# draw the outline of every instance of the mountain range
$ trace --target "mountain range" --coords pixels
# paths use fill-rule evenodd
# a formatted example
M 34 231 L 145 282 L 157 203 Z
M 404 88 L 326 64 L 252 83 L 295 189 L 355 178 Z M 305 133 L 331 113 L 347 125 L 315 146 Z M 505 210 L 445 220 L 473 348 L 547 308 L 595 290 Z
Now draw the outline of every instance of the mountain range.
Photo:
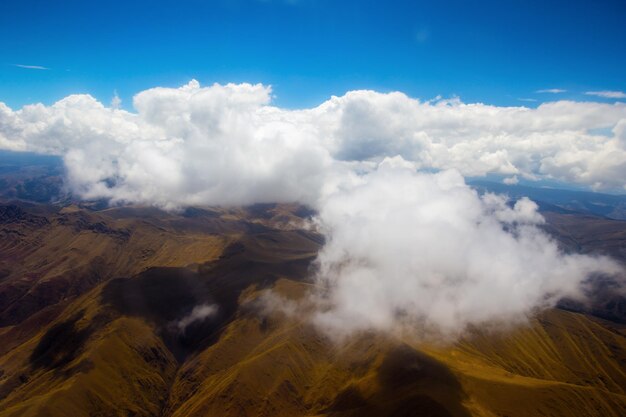
M 626 411 L 626 299 L 613 281 L 598 278 L 591 284 L 588 303 L 565 299 L 555 308 L 537 312 L 521 324 L 505 328 L 473 327 L 456 341 L 422 339 L 413 333 L 383 334 L 369 330 L 339 341 L 319 331 L 308 317 L 312 310 L 309 294 L 317 289 L 315 260 L 325 238 L 310 226 L 312 211 L 296 204 L 262 204 L 238 208 L 192 207 L 174 213 L 141 206 L 109 207 L 100 203 L 78 202 L 66 196 L 38 202 L 13 192 L 30 180 L 37 187 L 55 183 L 56 171 L 43 173 L 31 166 L 12 170 L 0 208 L 0 416 L 415 416 L 623 416 Z M 548 191 L 481 183 L 474 186 L 481 191 L 508 192 L 514 199 L 526 194 L 537 201 L 547 222 L 543 227 L 568 253 L 604 254 L 626 263 L 626 222 L 622 220 L 624 198 L 565 191 Z M 279 308 L 268 308 L 268 300 L 279 300 Z

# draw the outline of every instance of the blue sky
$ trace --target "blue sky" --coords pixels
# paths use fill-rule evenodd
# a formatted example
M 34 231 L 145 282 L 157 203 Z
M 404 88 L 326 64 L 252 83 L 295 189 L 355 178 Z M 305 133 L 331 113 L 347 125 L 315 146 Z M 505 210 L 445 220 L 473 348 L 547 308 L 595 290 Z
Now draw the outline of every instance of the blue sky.
M 31 102 L 51 103 L 71 93 L 89 93 L 108 104 L 116 89 L 123 101 L 123 107 L 130 108 L 134 93 L 155 86 L 179 86 L 194 77 L 204 84 L 247 81 L 273 85 L 276 105 L 294 108 L 310 106 L 351 89 L 399 90 L 420 98 L 460 96 L 463 101 L 507 105 L 531 105 L 559 98 L 616 101 L 583 94 L 589 90 L 626 91 L 626 1 L 428 1 L 255 0 L 99 1 L 4 0 L 0 4 L 0 100 L 15 108 Z M 555 88 L 568 90 L 562 94 L 539 93 L 535 90 Z M 15 64 L 49 68 L 41 69 L 20 67 Z

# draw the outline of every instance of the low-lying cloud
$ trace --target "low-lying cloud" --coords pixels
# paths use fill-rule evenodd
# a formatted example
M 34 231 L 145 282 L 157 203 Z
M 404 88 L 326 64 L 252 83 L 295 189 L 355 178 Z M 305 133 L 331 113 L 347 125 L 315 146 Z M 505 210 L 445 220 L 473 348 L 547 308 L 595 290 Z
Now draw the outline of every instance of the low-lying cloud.
M 530 200 L 520 200 L 510 208 L 502 197 L 491 195 L 480 197 L 464 183 L 463 176 L 502 175 L 509 184 L 524 180 L 556 180 L 600 190 L 626 190 L 626 104 L 564 101 L 542 104 L 535 109 L 463 103 L 458 99 L 421 102 L 398 92 L 352 91 L 309 109 L 289 110 L 271 106 L 271 88 L 258 84 L 232 84 L 203 87 L 195 80 L 179 88 L 152 88 L 134 96 L 134 113 L 115 106 L 107 107 L 89 95 L 72 95 L 52 105 L 33 104 L 15 111 L 0 102 L 0 148 L 62 155 L 67 171 L 67 185 L 75 195 L 87 199 L 106 199 L 113 203 L 141 203 L 174 210 L 188 205 L 240 205 L 271 202 L 300 202 L 319 211 L 318 224 L 328 240 L 319 256 L 320 280 L 327 288 L 325 312 L 316 315 L 316 322 L 329 329 L 385 328 L 401 322 L 436 328 L 449 335 L 461 332 L 466 326 L 498 319 L 512 321 L 534 309 L 553 305 L 559 297 L 580 295 L 580 284 L 592 273 L 617 273 L 618 265 L 605 258 L 563 254 L 538 226 L 543 220 Z M 182 329 L 202 314 L 212 314 L 208 305 L 181 321 Z
M 563 297 L 582 298 L 585 280 L 592 274 L 618 274 L 621 266 L 607 258 L 562 253 L 555 242 L 538 227 L 544 222 L 534 202 L 524 198 L 510 205 L 503 196 L 488 194 L 482 196 L 465 184 L 463 177 L 454 169 L 433 174 L 416 172 L 405 160 L 394 158 L 383 162 L 378 169 L 363 176 L 360 182 L 329 197 L 318 213 L 318 222 L 327 242 L 318 256 L 319 269 L 318 282 L 325 292 L 323 304 L 326 310 L 315 315 L 315 322 L 323 328 L 340 335 L 366 329 L 389 330 L 407 325 L 429 334 L 446 337 L 460 335 L 471 325 L 520 322 L 532 311 L 553 306 Z
M 184 334 L 188 326 L 192 324 L 197 322 L 201 322 L 216 315 L 219 309 L 218 305 L 214 304 L 205 304 L 207 303 L 195 306 L 190 313 L 182 318 L 178 321 L 176 323 L 177 330 L 181 333 Z

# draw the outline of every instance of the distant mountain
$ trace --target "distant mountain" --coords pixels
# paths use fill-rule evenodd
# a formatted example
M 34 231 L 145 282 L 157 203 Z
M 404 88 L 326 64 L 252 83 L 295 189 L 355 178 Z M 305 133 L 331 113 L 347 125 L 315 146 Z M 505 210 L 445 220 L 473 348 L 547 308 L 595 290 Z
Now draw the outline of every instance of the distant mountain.
M 0 199 L 15 199 L 40 203 L 60 203 L 79 202 L 63 187 L 63 179 L 64 170 L 62 158 L 56 156 L 39 154 L 27 152 L 16 152 L 0 150 Z M 575 212 L 589 214 L 613 219 L 626 220 L 626 195 L 617 195 L 553 188 L 545 188 L 520 185 L 507 185 L 497 182 L 478 180 L 472 180 L 468 183 L 480 192 L 490 192 L 509 195 L 513 200 L 526 196 L 538 203 L 540 210 L 547 211 L 565 213 Z M 89 203 L 95 208 L 100 209 L 107 207 L 107 201 L 97 201 Z
M 525 196 L 538 203 L 542 211 L 577 212 L 601 216 L 613 219 L 626 220 L 626 195 L 617 195 L 552 188 L 543 188 L 518 185 L 508 185 L 494 182 L 475 180 L 468 183 L 480 192 L 489 192 L 508 195 L 514 200 Z
M 13 152 L 0 150 L 0 198 L 15 199 L 44 203 L 53 202 L 68 197 L 63 189 L 63 177 L 64 169 L 61 157 L 25 152 Z

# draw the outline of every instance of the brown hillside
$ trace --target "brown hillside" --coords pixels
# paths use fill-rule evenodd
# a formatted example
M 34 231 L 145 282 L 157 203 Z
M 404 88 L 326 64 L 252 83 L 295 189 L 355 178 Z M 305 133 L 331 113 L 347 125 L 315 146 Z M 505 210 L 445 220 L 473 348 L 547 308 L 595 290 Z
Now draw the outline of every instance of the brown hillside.
M 4 325 L 0 330 L 0 416 L 471 416 L 623 416 L 626 410 L 626 338 L 623 325 L 574 311 L 550 310 L 530 319 L 527 325 L 497 332 L 477 329 L 455 344 L 428 344 L 415 335 L 395 336 L 367 333 L 336 343 L 310 324 L 306 294 L 314 288 L 310 281 L 311 263 L 322 241 L 319 235 L 296 228 L 304 213 L 296 207 L 268 205 L 234 210 L 195 209 L 173 215 L 139 207 L 92 211 L 79 208 L 56 210 L 41 205 L 5 209 L 2 213 L 4 279 L 0 280 Z M 263 299 L 271 291 L 275 297 L 301 303 L 297 315 L 266 308 Z M 178 326 L 198 305 L 219 305 L 215 313 Z M 568 239 L 581 242 L 572 225 Z M 88 268 L 100 261 L 98 276 Z M 551 218 L 548 226 L 558 231 L 559 223 Z M 46 259 L 54 265 L 38 264 L 35 259 Z M 594 228 L 583 219 L 578 227 Z M 623 221 L 611 226 L 619 230 Z

